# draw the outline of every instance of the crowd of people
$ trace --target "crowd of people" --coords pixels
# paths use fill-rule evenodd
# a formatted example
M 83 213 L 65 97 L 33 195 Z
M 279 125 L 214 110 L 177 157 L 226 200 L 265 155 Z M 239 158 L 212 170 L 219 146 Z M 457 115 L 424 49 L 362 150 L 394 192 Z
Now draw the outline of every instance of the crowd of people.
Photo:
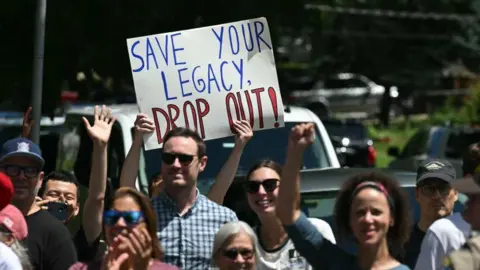
M 208 194 L 201 194 L 197 187 L 198 175 L 209 165 L 205 142 L 196 132 L 187 128 L 178 127 L 169 132 L 164 139 L 158 175 L 153 175 L 148 195 L 138 192 L 135 187 L 144 135 L 154 131 L 154 124 L 145 114 L 139 114 L 136 119 L 134 140 L 122 168 L 119 189 L 107 198 L 107 148 L 114 119 L 108 107 L 95 107 L 94 122 L 83 119 L 85 127 L 93 143 L 92 160 L 90 177 L 85 203 L 80 205 L 79 182 L 70 172 L 57 171 L 44 175 L 43 168 L 45 161 L 39 146 L 28 139 L 28 130 L 20 137 L 5 142 L 0 151 L 0 269 L 71 270 L 88 269 L 132 270 L 155 269 L 257 269 L 261 270 L 308 269 L 480 269 L 480 238 L 473 233 L 480 229 L 480 217 L 475 209 L 480 207 L 480 144 L 473 144 L 467 149 L 463 161 L 463 176 L 457 176 L 451 164 L 447 160 L 433 159 L 424 162 L 418 167 L 415 196 L 421 213 L 418 221 L 413 222 L 410 203 L 403 189 L 395 179 L 374 171 L 356 175 L 348 179 L 339 191 L 334 208 L 336 235 L 327 221 L 307 216 L 300 207 L 300 170 L 304 152 L 314 142 L 314 124 L 300 124 L 292 128 L 288 141 L 286 161 L 282 165 L 270 160 L 259 160 L 248 172 L 242 183 L 249 207 L 257 217 L 255 225 L 239 220 L 236 213 L 223 205 L 227 192 L 234 181 L 243 150 L 254 133 L 247 121 L 234 121 L 236 133 L 235 145 Z M 359 251 L 354 255 L 336 245 L 336 238 L 354 238 Z M 461 192 L 468 197 L 467 209 L 461 213 L 454 213 L 454 206 Z M 80 229 L 72 236 L 66 226 L 76 218 L 82 212 Z

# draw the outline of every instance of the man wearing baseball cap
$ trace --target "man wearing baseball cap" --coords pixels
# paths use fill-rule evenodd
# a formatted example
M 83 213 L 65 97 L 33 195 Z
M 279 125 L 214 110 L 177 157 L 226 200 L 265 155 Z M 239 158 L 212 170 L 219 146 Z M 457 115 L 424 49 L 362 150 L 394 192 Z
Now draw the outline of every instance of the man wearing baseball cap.
M 444 218 L 439 217 L 428 229 L 422 242 L 420 252 L 414 269 L 443 269 L 443 263 L 445 256 L 454 250 L 459 249 L 465 242 L 471 232 L 470 225 L 465 221 L 460 213 L 452 213 L 455 201 L 458 199 L 458 191 L 455 186 L 458 181 L 454 174 L 452 179 L 451 177 L 448 182 L 448 190 L 437 189 L 440 195 L 444 194 L 445 199 L 438 204 L 434 201 L 431 202 L 431 207 L 442 207 L 442 203 L 445 202 L 444 204 L 449 211 L 445 211 Z M 469 162 L 468 158 L 464 157 L 463 162 Z M 452 171 L 454 171 L 449 162 L 448 164 Z M 464 174 L 468 174 L 470 172 L 464 170 Z M 440 163 L 446 164 L 446 160 Z
M 12 180 L 14 191 L 12 202 L 24 215 L 28 228 L 28 233 L 27 244 L 34 269 L 39 270 L 47 269 L 56 270 L 61 270 L 68 269 L 72 264 L 76 262 L 76 252 L 68 229 L 58 220 L 46 211 L 41 209 L 34 201 L 41 186 L 44 174 L 42 170 L 45 163 L 41 153 L 40 147 L 29 140 L 24 138 L 15 138 L 4 143 L 0 151 L 0 171 L 8 175 Z
M 456 177 L 456 173 L 454 168 L 448 161 L 440 159 L 428 159 L 420 164 L 417 170 L 417 180 L 415 193 L 417 201 L 420 207 L 420 218 L 416 225 L 412 228 L 412 230 L 409 242 L 405 246 L 405 255 L 402 261 L 413 269 L 419 256 L 422 243 L 426 234 L 427 229 L 437 220 L 443 217 L 451 215 L 457 197 L 457 192 L 451 187 L 451 183 L 455 181 Z

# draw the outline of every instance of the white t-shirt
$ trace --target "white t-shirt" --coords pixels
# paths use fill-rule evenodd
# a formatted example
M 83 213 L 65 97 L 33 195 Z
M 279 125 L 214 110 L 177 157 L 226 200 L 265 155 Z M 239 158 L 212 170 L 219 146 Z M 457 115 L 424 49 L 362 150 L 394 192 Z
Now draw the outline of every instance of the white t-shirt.
M 257 270 L 276 270 L 299 269 L 312 270 L 312 267 L 308 264 L 304 258 L 299 255 L 290 239 L 284 245 L 279 248 L 275 250 L 266 251 L 260 244 L 259 247 L 259 253 L 260 257 L 258 261 Z M 320 219 L 314 218 L 309 218 L 309 220 L 318 230 L 324 237 L 326 239 L 333 243 L 336 243 L 334 235 L 330 226 L 328 223 Z
M 448 217 L 437 220 L 431 225 L 427 231 L 421 246 L 421 250 L 417 260 L 415 270 L 444 270 L 444 265 L 443 263 L 446 256 L 453 251 L 458 250 L 466 241 L 469 237 L 471 232 L 470 226 L 463 218 L 460 213 L 455 213 Z
M 12 251 L 10 247 L 6 246 L 4 243 L 0 242 L 0 270 L 21 270 L 23 269 L 21 265 L 20 261 L 17 255 Z

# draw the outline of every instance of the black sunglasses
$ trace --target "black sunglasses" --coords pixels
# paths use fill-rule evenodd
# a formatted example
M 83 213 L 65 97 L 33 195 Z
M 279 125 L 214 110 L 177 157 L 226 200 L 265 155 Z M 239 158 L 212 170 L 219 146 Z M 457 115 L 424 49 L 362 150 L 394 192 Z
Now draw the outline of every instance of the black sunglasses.
M 162 152 L 162 160 L 165 164 L 170 165 L 174 163 L 177 158 L 182 165 L 188 165 L 193 161 L 194 157 L 194 155 L 182 154 L 176 154 L 164 152 L 163 154 Z
M 27 166 L 9 165 L 5 165 L 1 167 L 9 177 L 17 177 L 23 170 L 24 175 L 29 178 L 37 177 L 40 171 L 40 168 L 33 166 Z
M 224 256 L 229 259 L 234 260 L 238 257 L 239 253 L 244 259 L 249 259 L 253 257 L 254 253 L 253 250 L 249 249 L 239 249 L 234 248 L 230 249 L 227 249 L 223 251 L 223 256 Z
M 445 196 L 449 194 L 451 190 L 451 186 L 447 184 L 448 185 L 431 185 L 425 184 L 427 185 L 423 185 L 419 186 L 419 188 L 425 196 L 432 196 L 438 192 L 441 196 Z
M 264 186 L 263 187 L 266 192 L 273 192 L 278 186 L 279 179 L 275 179 L 271 178 L 273 179 L 267 179 L 263 181 L 254 180 L 250 180 L 245 182 L 245 188 L 248 193 L 257 193 L 259 190 L 260 186 Z

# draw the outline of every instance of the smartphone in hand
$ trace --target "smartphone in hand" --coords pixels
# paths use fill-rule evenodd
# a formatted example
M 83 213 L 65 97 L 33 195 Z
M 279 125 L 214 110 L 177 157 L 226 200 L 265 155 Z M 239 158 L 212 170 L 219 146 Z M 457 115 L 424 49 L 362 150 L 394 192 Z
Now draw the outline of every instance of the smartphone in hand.
M 65 203 L 61 202 L 57 202 L 53 201 L 55 202 L 49 202 L 45 205 L 48 207 L 48 212 L 61 221 L 64 222 L 68 219 L 68 205 Z

